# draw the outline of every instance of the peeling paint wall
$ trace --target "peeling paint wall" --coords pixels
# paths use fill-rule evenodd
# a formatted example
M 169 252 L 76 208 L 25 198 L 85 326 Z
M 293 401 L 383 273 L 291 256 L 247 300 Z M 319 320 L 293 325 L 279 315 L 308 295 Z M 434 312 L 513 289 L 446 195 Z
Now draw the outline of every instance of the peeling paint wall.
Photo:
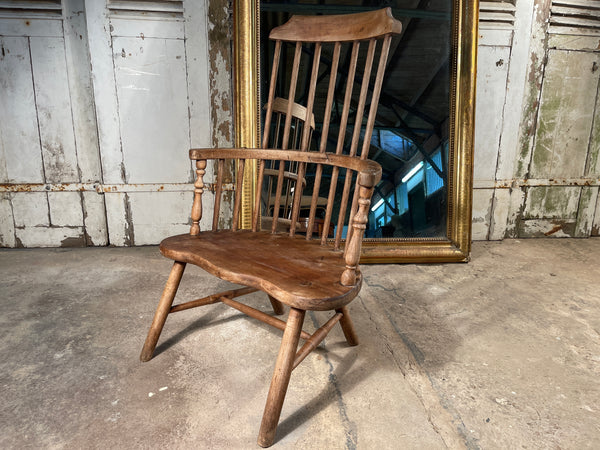
M 186 156 L 189 147 L 232 146 L 232 9 L 230 0 L 190 0 L 163 2 L 168 11 L 143 12 L 144 2 L 131 2 L 128 11 L 118 10 L 121 3 L 87 0 L 62 0 L 62 10 L 0 17 L 0 246 L 131 245 L 155 244 L 167 235 L 188 232 L 195 169 Z M 513 0 L 481 2 L 475 142 L 473 239 L 502 239 L 508 237 L 583 237 L 600 235 L 600 7 L 577 0 Z M 204 224 L 213 201 L 209 192 L 205 197 Z M 224 212 L 219 221 L 226 224 L 232 218 Z M 227 191 L 223 204 L 225 211 L 232 194 Z M 211 182 L 213 169 L 208 167 L 206 181 Z
M 90 0 L 62 0 L 60 10 L 55 3 L 46 8 L 39 2 L 24 0 L 22 9 L 0 17 L 0 84 L 2 92 L 0 103 L 0 246 L 13 247 L 156 244 L 166 236 L 189 231 L 195 171 L 188 157 L 188 148 L 231 144 L 231 50 L 230 9 L 227 3 L 201 0 L 170 1 L 148 6 L 143 2 L 109 2 Z M 209 191 L 205 196 L 204 225 L 209 225 L 213 200 Z
M 518 0 L 502 4 L 504 16 L 480 24 L 480 40 L 478 60 L 478 83 L 476 121 L 473 232 L 473 239 L 502 239 L 506 237 L 597 237 L 600 218 L 598 191 L 600 187 L 599 153 L 600 149 L 599 69 L 600 63 L 600 6 L 594 6 L 591 2 L 539 0 Z M 481 6 L 489 9 L 490 2 Z
M 61 10 L 44 9 L 44 5 L 22 2 L 23 7 L 34 7 L 39 9 L 0 18 L 0 182 L 0 246 L 15 247 L 105 245 L 108 241 L 103 198 L 99 194 L 73 191 L 63 192 L 49 192 L 56 183 L 96 183 L 101 181 L 101 173 L 97 132 L 91 85 L 88 43 L 83 0 L 63 0 Z M 19 185 L 20 189 L 3 189 L 8 185 Z

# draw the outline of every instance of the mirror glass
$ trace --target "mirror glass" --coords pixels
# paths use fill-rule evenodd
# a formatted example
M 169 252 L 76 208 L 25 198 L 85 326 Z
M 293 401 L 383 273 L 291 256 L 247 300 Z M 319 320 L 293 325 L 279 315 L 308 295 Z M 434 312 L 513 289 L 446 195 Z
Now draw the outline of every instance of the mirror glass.
M 373 240 L 403 238 L 447 239 L 449 137 L 451 48 L 451 0 L 419 0 L 369 1 L 335 0 L 289 2 L 281 0 L 261 0 L 259 4 L 260 12 L 260 104 L 266 104 L 274 44 L 267 38 L 271 29 L 286 22 L 292 14 L 345 14 L 366 11 L 391 6 L 394 17 L 403 23 L 402 35 L 393 37 L 369 154 L 369 158 L 378 162 L 383 167 L 383 177 L 374 192 L 365 238 Z M 338 83 L 341 87 L 347 80 L 350 50 L 342 54 L 338 70 Z M 332 128 L 340 121 L 344 90 L 340 87 L 339 95 L 334 101 Z M 315 119 L 312 142 L 317 144 L 323 119 L 317 115 Z M 310 64 L 310 47 L 304 47 L 303 63 Z M 301 79 L 296 101 L 302 105 L 303 94 Z M 355 92 L 360 90 L 361 76 L 355 79 Z M 335 142 L 330 142 L 326 151 L 335 152 Z M 326 89 L 327 78 L 323 69 L 323 83 Z M 322 61 L 328 61 L 325 49 Z

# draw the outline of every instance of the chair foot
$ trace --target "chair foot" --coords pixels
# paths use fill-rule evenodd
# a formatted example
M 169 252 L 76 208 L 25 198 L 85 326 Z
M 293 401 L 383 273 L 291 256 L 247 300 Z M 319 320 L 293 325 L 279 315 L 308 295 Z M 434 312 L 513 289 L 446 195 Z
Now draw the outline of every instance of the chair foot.
M 270 387 L 259 433 L 258 440 L 258 444 L 262 447 L 268 447 L 272 445 L 275 439 L 275 434 L 291 374 L 304 319 L 305 311 L 291 308 L 282 340 Z
M 163 292 L 141 353 L 140 360 L 143 362 L 149 361 L 152 357 L 156 346 L 177 291 L 181 279 L 186 266 L 186 264 L 181 262 L 176 261 L 173 266 Z
M 344 314 L 340 320 L 340 324 L 342 328 L 345 337 L 349 346 L 355 346 L 359 344 L 359 340 L 356 333 L 352 320 L 351 320 L 347 306 L 341 308 L 336 310 L 336 312 Z
M 282 315 L 285 311 L 283 304 L 279 301 L 270 295 L 268 295 L 271 304 L 275 315 Z

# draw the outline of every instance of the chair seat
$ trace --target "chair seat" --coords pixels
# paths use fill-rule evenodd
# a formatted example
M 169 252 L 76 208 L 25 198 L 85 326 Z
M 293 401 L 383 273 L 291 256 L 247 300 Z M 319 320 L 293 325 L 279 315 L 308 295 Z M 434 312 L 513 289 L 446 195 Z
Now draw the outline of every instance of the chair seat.
M 343 286 L 340 282 L 341 275 L 345 268 L 343 253 L 321 245 L 318 240 L 307 241 L 304 237 L 285 234 L 274 234 L 265 231 L 253 232 L 248 230 L 232 231 L 223 231 L 206 231 L 194 236 L 187 234 L 170 237 L 162 241 L 160 248 L 162 254 L 173 260 L 197 265 L 215 276 L 231 282 L 260 289 L 280 301 L 292 307 L 307 310 L 330 310 L 340 308 L 349 303 L 359 292 L 363 277 L 359 275 L 355 286 Z

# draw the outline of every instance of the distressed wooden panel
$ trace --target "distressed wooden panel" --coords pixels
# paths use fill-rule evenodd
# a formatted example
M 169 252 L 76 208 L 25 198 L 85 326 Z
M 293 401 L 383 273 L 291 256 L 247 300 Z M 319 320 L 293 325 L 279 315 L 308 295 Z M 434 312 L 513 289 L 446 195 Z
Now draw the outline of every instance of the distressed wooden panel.
M 119 120 L 120 109 L 117 101 L 112 52 L 112 42 L 109 31 L 110 25 L 105 2 L 93 1 L 86 3 L 86 22 L 88 33 L 92 77 L 98 132 L 99 145 L 101 153 L 103 183 L 116 184 L 125 182 Z
M 47 227 L 50 225 L 48 201 L 46 193 L 23 192 L 13 193 L 11 202 L 13 211 L 15 225 L 17 228 L 28 227 Z
M 505 46 L 510 47 L 512 43 L 513 35 L 513 31 L 504 29 L 490 29 L 480 28 L 479 33 L 478 46 Z
M 81 200 L 81 194 L 77 192 L 48 192 L 48 200 L 50 215 L 50 222 L 52 226 L 72 226 L 83 226 L 83 214 Z
M 488 234 L 490 226 L 492 207 L 492 202 L 494 194 L 494 189 L 476 189 L 473 193 L 472 233 L 473 240 L 484 240 L 488 239 Z
M 94 192 L 82 192 L 85 231 L 86 237 L 86 244 L 90 246 L 104 246 L 108 244 L 108 234 L 105 208 L 104 201 L 104 196 Z
M 542 186 L 538 187 L 530 187 L 527 192 L 527 198 L 525 208 L 523 214 L 523 219 L 554 219 L 575 220 L 577 216 L 577 212 L 580 198 L 581 187 L 561 187 L 553 186 L 551 187 Z
M 594 111 L 594 116 L 591 135 L 590 134 L 588 157 L 585 175 L 589 177 L 600 177 L 600 95 L 599 95 L 596 97 L 596 103 Z M 599 88 L 599 93 L 600 94 L 600 87 Z M 600 47 L 600 40 L 599 45 Z
M 511 193 L 511 189 L 495 189 L 494 191 L 492 215 L 490 226 L 490 230 L 488 234 L 488 239 L 493 240 L 501 240 L 505 237 L 507 229 L 507 219 L 510 209 Z
M 151 14 L 155 16 L 166 17 L 166 18 L 181 17 L 184 9 L 182 0 L 164 0 L 142 1 L 120 0 L 109 0 L 107 7 L 111 10 L 112 14 L 122 13 L 127 15 L 138 16 L 144 18 Z
M 588 148 L 600 71 L 595 69 L 600 65 L 600 55 L 592 53 L 554 50 L 550 50 L 544 77 L 536 134 L 530 173 L 530 178 L 577 177 L 583 175 L 587 157 Z
M 231 74 L 231 65 L 216 51 L 209 57 L 207 33 L 207 10 L 205 1 L 192 1 L 185 4 L 186 35 L 185 48 L 187 59 L 187 68 L 188 74 L 187 83 L 189 98 L 189 107 L 190 139 L 191 147 L 197 148 L 210 147 L 212 142 L 211 121 L 211 108 L 216 108 L 211 99 L 211 90 L 209 84 L 209 65 L 204 63 L 208 61 L 220 68 L 220 78 L 223 82 L 231 78 L 226 75 Z M 226 86 L 221 97 L 221 104 L 224 114 L 228 113 L 225 124 L 230 127 L 232 114 L 231 103 L 230 86 Z M 207 175 L 212 174 L 212 170 L 207 169 Z M 213 74 L 216 78 L 219 74 Z
M 143 193 L 130 193 L 129 197 L 134 233 L 134 245 L 142 245 L 155 244 L 170 235 L 188 233 L 190 224 L 190 214 L 192 197 L 190 192 L 147 192 Z M 213 195 L 205 195 L 202 200 L 209 200 Z
M 69 84 L 67 76 L 64 43 L 64 38 L 43 38 L 35 37 L 30 39 L 30 46 L 40 134 L 46 182 L 75 182 L 79 181 L 70 97 Z
M 496 179 L 512 179 L 515 175 L 515 166 L 519 157 L 519 152 L 522 145 L 520 141 L 521 123 L 529 106 L 527 102 L 527 90 L 535 85 L 528 71 L 530 58 L 535 57 L 530 52 L 532 38 L 531 34 L 533 17 L 530 2 L 516 1 L 515 27 L 510 56 L 509 70 L 506 88 L 506 95 L 505 112 L 501 137 L 498 164 L 496 175 Z M 534 102 L 537 102 L 538 96 L 536 91 Z
M 577 34 L 586 34 L 600 36 L 600 6 L 597 0 L 553 0 L 552 4 L 549 28 L 549 33 L 555 33 L 572 35 Z
M 15 247 L 16 243 L 12 208 L 9 194 L 0 193 L 0 247 Z
M 87 37 L 87 30 L 84 15 L 78 12 L 84 10 L 84 0 L 63 0 L 65 11 L 69 18 L 64 24 L 67 74 L 68 76 L 74 134 L 77 147 L 77 159 L 81 182 L 100 182 L 102 175 L 94 104 L 93 89 L 91 81 L 91 70 L 89 62 L 90 58 Z
M 116 246 L 126 246 L 133 245 L 133 231 L 130 212 L 128 196 L 126 193 L 108 193 L 104 195 L 105 200 L 106 216 L 110 244 Z
M 0 28 L 3 36 L 18 36 L 29 37 L 33 36 L 42 37 L 62 37 L 63 33 L 62 20 L 58 19 L 52 19 L 54 20 L 29 18 L 25 19 L 5 18 L 0 18 Z
M 120 114 L 121 139 L 127 183 L 185 182 L 189 180 L 191 166 L 186 152 L 190 148 L 189 133 L 188 102 L 184 43 L 179 40 L 157 39 L 143 39 L 115 37 L 113 41 L 115 73 Z
M 24 247 L 80 247 L 85 246 L 85 240 L 83 228 L 79 227 L 47 227 L 42 228 L 36 227 L 27 227 L 21 229 L 17 228 L 16 232 L 17 246 Z
M 595 212 L 595 216 L 592 223 L 591 232 L 590 231 L 591 236 L 600 236 L 600 196 L 599 194 L 596 203 Z
M 163 39 L 185 39 L 185 26 L 183 20 L 169 20 L 147 19 L 142 20 L 129 18 L 122 18 L 112 16 L 110 22 L 112 31 L 111 34 L 114 37 L 158 38 Z
M 0 180 L 5 183 L 40 183 L 44 181 L 42 160 L 37 122 L 37 117 L 29 48 L 29 39 L 20 37 L 0 37 L 1 50 L 0 55 L 0 147 Z
M 548 47 L 554 49 L 586 51 L 591 52 L 600 50 L 600 41 L 598 37 L 570 35 L 553 35 L 548 35 Z
M 90 61 L 85 15 L 78 12 L 85 10 L 84 0 L 64 0 L 65 15 L 70 19 L 64 21 L 64 33 L 66 56 L 73 120 L 73 126 L 77 150 L 78 169 L 82 183 L 102 182 L 102 171 L 92 83 L 91 78 L 91 65 L 82 63 Z M 108 233 L 106 223 L 106 215 L 103 196 L 88 192 L 82 192 L 82 198 L 84 217 L 84 228 L 86 239 L 86 245 L 106 245 L 108 241 Z
M 523 220 L 519 223 L 518 236 L 522 238 L 541 238 L 545 237 L 564 238 L 573 237 L 575 234 L 575 220 L 547 219 L 531 219 L 527 220 Z
M 510 190 L 510 196 L 509 211 L 506 223 L 507 225 L 505 237 L 511 238 L 515 238 L 519 237 L 519 231 L 518 227 L 521 217 L 523 207 L 526 197 L 526 188 L 515 188 Z
M 480 1 L 479 6 L 479 27 L 482 28 L 503 29 L 510 30 L 513 28 L 515 19 L 515 1 Z
M 474 180 L 495 180 L 500 138 L 503 124 L 504 108 L 506 93 L 506 87 L 510 54 L 510 48 L 504 47 L 480 47 L 478 53 L 478 64 L 476 112 L 474 173 Z
M 581 191 L 580 199 L 577 213 L 577 217 L 575 233 L 576 237 L 590 237 L 598 196 L 599 188 L 597 187 L 583 187 Z

